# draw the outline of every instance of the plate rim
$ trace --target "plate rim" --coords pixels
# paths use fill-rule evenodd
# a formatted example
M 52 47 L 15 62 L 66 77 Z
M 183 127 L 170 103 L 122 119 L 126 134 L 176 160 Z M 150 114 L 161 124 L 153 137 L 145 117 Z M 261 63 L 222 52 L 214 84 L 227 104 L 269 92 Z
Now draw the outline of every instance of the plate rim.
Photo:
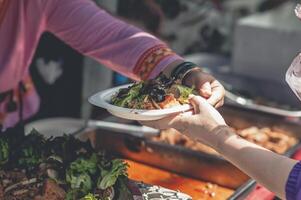
M 125 114 L 127 113 L 135 115 L 140 115 L 152 117 L 152 116 L 167 115 L 184 112 L 189 110 L 193 108 L 190 104 L 186 104 L 178 106 L 175 106 L 171 108 L 163 109 L 157 109 L 149 110 L 135 109 L 125 108 L 114 105 L 110 103 L 105 100 L 105 97 L 109 95 L 110 95 L 111 98 L 114 92 L 115 94 L 119 89 L 126 88 L 134 84 L 135 83 L 129 84 L 128 84 L 115 87 L 111 88 L 95 93 L 94 95 L 90 96 L 88 100 L 92 105 L 103 108 L 107 110 L 113 110 L 113 111 Z

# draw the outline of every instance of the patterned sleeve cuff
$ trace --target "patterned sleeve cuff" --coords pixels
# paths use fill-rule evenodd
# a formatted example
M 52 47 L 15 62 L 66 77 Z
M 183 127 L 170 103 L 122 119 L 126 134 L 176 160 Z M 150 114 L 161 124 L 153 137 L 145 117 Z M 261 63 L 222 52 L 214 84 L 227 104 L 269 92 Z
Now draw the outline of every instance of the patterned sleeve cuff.
M 301 171 L 301 162 L 299 162 L 293 167 L 292 171 L 291 171 L 287 181 L 285 190 L 286 192 L 286 196 L 287 200 L 296 200 L 297 198 L 298 193 L 300 189 L 299 187 L 298 189 L 298 184 L 299 180 L 301 177 L 300 175 Z
M 153 78 L 158 75 L 161 71 L 171 63 L 177 60 L 183 60 L 183 59 L 165 45 L 158 45 L 154 47 L 145 52 L 140 58 L 135 66 L 134 71 L 133 69 L 134 74 L 138 76 L 143 80 L 150 79 L 148 78 Z

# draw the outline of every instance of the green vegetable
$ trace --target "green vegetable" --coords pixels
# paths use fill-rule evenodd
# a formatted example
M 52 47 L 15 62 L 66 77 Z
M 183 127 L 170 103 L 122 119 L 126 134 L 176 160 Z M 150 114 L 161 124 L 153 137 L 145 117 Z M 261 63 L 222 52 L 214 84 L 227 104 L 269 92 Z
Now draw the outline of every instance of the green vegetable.
M 100 166 L 101 170 L 101 179 L 100 177 L 97 184 L 97 188 L 104 190 L 114 185 L 119 177 L 122 176 L 127 176 L 127 165 L 124 161 L 119 159 L 116 159 L 112 161 L 112 168 L 109 170 L 105 169 Z
M 80 190 L 85 194 L 91 191 L 93 187 L 93 182 L 91 176 L 95 175 L 95 172 L 96 174 L 98 168 L 97 165 L 98 158 L 96 154 L 92 154 L 92 156 L 88 159 L 80 158 L 71 163 L 69 168 L 67 170 L 66 177 L 66 181 L 70 186 L 72 189 L 76 189 Z
M 96 154 L 92 154 L 92 156 L 88 159 L 80 158 L 71 163 L 70 168 L 71 171 L 77 173 L 89 173 L 90 175 L 94 175 L 96 173 L 97 167 L 97 163 L 98 159 Z
M 114 184 L 121 176 L 125 178 L 127 166 L 120 160 L 111 161 L 106 159 L 104 154 L 96 153 L 92 148 L 90 142 L 82 142 L 72 136 L 63 135 L 65 136 L 46 139 L 35 130 L 34 130 L 28 135 L 12 140 L 5 136 L 0 138 L 0 168 L 3 166 L 9 169 L 25 169 L 26 172 L 35 173 L 33 170 L 38 169 L 39 166 L 47 166 L 47 174 L 42 174 L 56 181 L 62 188 L 66 189 L 66 200 L 72 200 L 76 199 L 87 200 L 107 200 L 108 197 L 101 197 L 102 194 L 106 192 L 96 187 L 99 183 L 102 188 L 108 188 L 115 185 Z M 16 147 L 10 149 L 9 146 Z
M 30 146 L 27 147 L 22 149 L 20 153 L 20 157 L 18 161 L 18 165 L 25 168 L 30 170 L 34 168 L 40 163 L 42 162 L 42 160 L 41 153 L 36 149 Z
M 187 87 L 183 85 L 175 84 L 170 88 L 170 92 L 174 94 L 178 101 L 182 104 L 189 103 L 188 100 L 190 94 L 194 94 L 194 88 Z
M 23 169 L 32 170 L 38 166 L 43 160 L 43 148 L 45 145 L 46 139 L 45 141 L 44 137 L 35 130 L 33 130 L 29 135 L 24 138 L 24 140 L 20 146 L 17 150 L 13 152 L 13 158 L 12 160 L 17 163 L 12 163 L 12 165 L 15 165 Z
M 121 107 L 128 108 L 143 109 L 147 109 L 151 108 L 152 104 L 164 101 L 167 95 L 173 94 L 177 101 L 181 104 L 185 104 L 189 103 L 188 100 L 190 94 L 197 94 L 194 88 L 190 88 L 178 83 L 180 82 L 175 80 L 167 78 L 162 74 L 157 77 L 157 78 L 143 82 L 137 83 L 128 88 L 120 89 L 118 93 L 112 98 L 111 102 L 115 105 Z M 159 105 L 154 106 L 159 109 Z M 147 99 L 148 95 L 151 98 Z
M 46 157 L 55 156 L 57 156 L 61 158 L 64 164 L 65 165 L 70 166 L 68 165 L 82 155 L 90 155 L 93 151 L 90 142 L 82 142 L 70 135 L 65 135 L 61 137 L 59 137 L 51 138 L 47 140 L 46 147 L 44 148 L 45 150 Z
M 147 98 L 149 98 L 149 96 L 147 95 L 141 95 L 137 97 L 136 97 L 135 101 L 136 100 L 135 104 L 137 109 L 144 109 L 145 104 L 144 100 Z
M 141 83 L 135 84 L 132 86 L 131 87 L 127 93 L 128 94 L 123 95 L 123 97 L 120 97 L 116 96 L 112 98 L 112 103 L 117 106 L 124 107 L 128 107 L 128 106 L 133 100 L 139 96 L 141 88 L 143 87 L 143 82 L 139 82 Z
M 0 139 L 0 166 L 2 166 L 8 162 L 9 156 L 9 146 L 8 141 L 4 139 Z
M 69 184 L 72 189 L 77 189 L 84 193 L 85 194 L 91 191 L 93 186 L 92 180 L 89 174 L 85 173 L 77 174 L 73 174 L 69 171 L 68 173 L 67 171 L 66 180 Z
M 94 195 L 90 193 L 88 194 L 83 198 L 81 199 L 84 200 L 101 200 Z
M 70 190 L 66 193 L 65 200 L 73 200 L 77 199 L 81 192 L 78 190 L 72 189 Z

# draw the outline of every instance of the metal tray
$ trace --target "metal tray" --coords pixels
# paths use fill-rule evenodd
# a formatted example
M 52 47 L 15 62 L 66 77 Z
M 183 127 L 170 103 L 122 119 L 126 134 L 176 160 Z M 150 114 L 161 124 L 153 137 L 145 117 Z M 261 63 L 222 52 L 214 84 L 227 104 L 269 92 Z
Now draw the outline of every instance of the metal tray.
M 243 76 L 238 76 L 234 74 L 220 73 L 215 74 L 220 81 L 224 86 L 226 90 L 226 94 L 225 103 L 230 105 L 239 107 L 251 110 L 283 117 L 290 117 L 297 118 L 301 117 L 301 110 L 300 103 L 293 93 L 291 91 L 287 84 L 283 84 L 272 82 L 259 80 Z M 262 97 L 266 103 L 263 104 L 258 104 L 255 99 L 258 97 Z M 283 98 L 284 95 L 287 98 Z
M 247 99 L 243 97 L 237 96 L 234 94 L 230 92 L 226 92 L 226 104 L 231 105 L 237 107 L 248 109 L 265 113 L 270 114 L 277 115 L 283 117 L 288 117 L 297 118 L 301 117 L 301 110 L 297 110 L 291 111 L 293 110 L 287 110 L 275 107 L 267 106 L 268 105 L 255 104 L 253 100 Z
M 252 180 L 245 174 L 221 157 L 201 152 L 195 151 L 179 146 L 173 146 L 168 144 L 152 141 L 148 138 L 136 137 L 121 133 L 105 131 L 98 129 L 95 135 L 95 147 L 105 149 L 111 152 L 114 152 L 120 156 L 157 167 L 194 178 L 211 182 L 230 188 L 237 190 L 229 199 L 243 199 L 255 186 L 255 181 Z M 289 134 L 301 139 L 300 126 L 293 123 L 285 121 L 281 118 L 256 112 L 252 112 L 233 107 L 225 107 L 220 110 L 229 125 L 236 128 L 246 128 L 252 126 L 264 127 L 265 126 L 271 127 L 275 126 L 284 130 Z M 286 155 L 291 155 L 294 151 L 296 146 L 288 151 Z

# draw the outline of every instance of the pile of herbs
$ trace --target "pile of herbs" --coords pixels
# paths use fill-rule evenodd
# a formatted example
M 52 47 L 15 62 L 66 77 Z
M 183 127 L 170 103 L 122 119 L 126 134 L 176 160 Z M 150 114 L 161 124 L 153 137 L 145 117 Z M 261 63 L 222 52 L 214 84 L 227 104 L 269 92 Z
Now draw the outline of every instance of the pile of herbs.
M 66 191 L 66 200 L 76 200 L 80 199 L 87 200 L 110 200 L 113 192 L 117 197 L 120 190 L 126 191 L 127 173 L 127 166 L 121 159 L 110 159 L 106 157 L 104 153 L 95 152 L 89 142 L 83 142 L 69 135 L 65 135 L 61 137 L 52 137 L 48 139 L 45 138 L 34 129 L 29 135 L 16 138 L 5 135 L 0 135 L 0 170 L 5 171 L 5 170 L 16 169 L 24 171 L 29 175 L 45 173 L 43 175 L 45 179 L 49 178 L 53 180 Z
M 111 100 L 112 104 L 120 107 L 138 109 L 145 109 L 152 108 L 152 106 L 148 106 L 149 103 L 161 103 L 165 101 L 167 96 L 172 95 L 180 104 L 184 104 L 188 103 L 188 98 L 190 94 L 198 94 L 194 89 L 180 84 L 179 81 L 169 78 L 162 74 L 160 74 L 157 78 L 145 81 L 137 82 L 127 88 L 123 88 L 119 90 L 117 94 L 113 96 Z M 158 107 L 159 106 L 153 106 Z

